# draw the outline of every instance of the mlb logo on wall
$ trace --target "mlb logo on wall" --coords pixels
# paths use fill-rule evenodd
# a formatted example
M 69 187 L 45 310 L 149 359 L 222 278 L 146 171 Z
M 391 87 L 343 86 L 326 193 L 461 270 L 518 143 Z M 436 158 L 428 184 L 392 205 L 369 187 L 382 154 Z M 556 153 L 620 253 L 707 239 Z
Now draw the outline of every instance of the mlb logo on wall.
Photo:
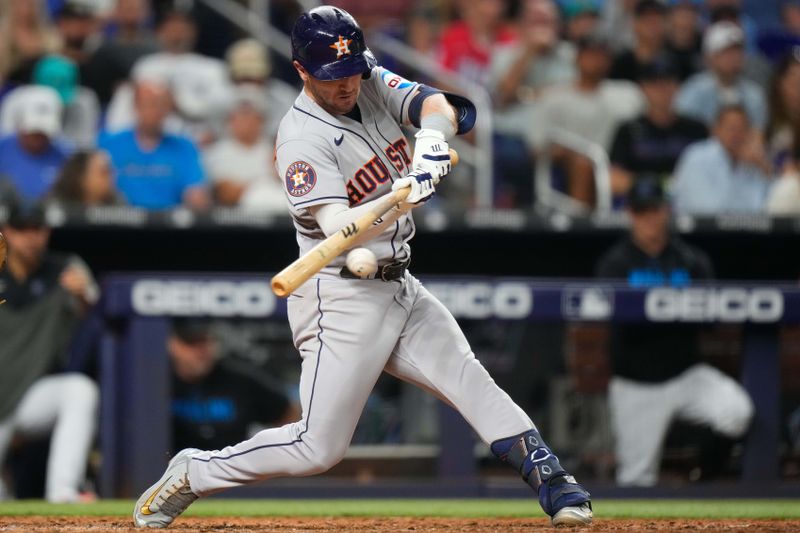
M 311 165 L 303 161 L 296 161 L 289 166 L 286 173 L 285 178 L 287 189 L 290 195 L 297 197 L 305 195 L 312 190 L 316 183 L 317 179 L 315 171 Z
M 569 287 L 565 288 L 562 298 L 562 313 L 565 319 L 582 320 L 605 320 L 612 316 L 614 308 L 614 294 L 612 289 L 605 287 L 598 287 Z

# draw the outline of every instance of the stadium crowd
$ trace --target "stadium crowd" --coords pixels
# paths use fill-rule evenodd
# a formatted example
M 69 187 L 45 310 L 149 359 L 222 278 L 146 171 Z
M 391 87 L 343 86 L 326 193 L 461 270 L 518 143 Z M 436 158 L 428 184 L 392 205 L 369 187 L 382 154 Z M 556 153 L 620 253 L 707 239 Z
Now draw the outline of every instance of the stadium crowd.
M 494 198 L 495 207 L 529 207 L 534 199 L 533 176 L 538 160 L 551 162 L 550 185 L 590 209 L 596 204 L 601 174 L 609 176 L 615 208 L 623 207 L 626 193 L 639 173 L 658 173 L 672 189 L 676 211 L 711 215 L 724 211 L 787 215 L 800 213 L 798 130 L 800 126 L 800 1 L 771 2 L 774 23 L 768 18 L 769 6 L 738 0 L 418 0 L 414 2 L 377 3 L 341 0 L 331 2 L 352 12 L 374 39 L 380 34 L 407 42 L 415 53 L 436 61 L 458 91 L 462 79 L 480 85 L 491 95 L 493 108 Z M 272 134 L 299 84 L 290 63 L 236 29 L 220 30 L 220 18 L 199 9 L 203 3 L 162 0 L 4 0 L 0 14 L 0 82 L 0 180 L 25 200 L 50 199 L 68 205 L 128 205 L 157 210 L 184 205 L 201 211 L 213 205 L 246 207 L 276 214 L 285 211 L 281 183 L 272 166 Z M 270 21 L 286 31 L 302 8 L 295 0 L 270 2 Z M 378 50 L 382 64 L 424 82 L 425 74 Z

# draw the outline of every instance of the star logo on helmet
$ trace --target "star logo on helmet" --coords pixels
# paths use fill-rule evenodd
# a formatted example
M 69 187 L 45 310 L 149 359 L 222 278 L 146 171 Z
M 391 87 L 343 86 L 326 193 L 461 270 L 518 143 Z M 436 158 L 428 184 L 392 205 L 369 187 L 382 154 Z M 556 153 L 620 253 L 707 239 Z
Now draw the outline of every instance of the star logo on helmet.
M 351 53 L 349 46 L 353 39 L 344 39 L 344 36 L 339 35 L 338 41 L 328 47 L 337 50 L 337 59 L 341 58 L 344 55 L 350 55 Z

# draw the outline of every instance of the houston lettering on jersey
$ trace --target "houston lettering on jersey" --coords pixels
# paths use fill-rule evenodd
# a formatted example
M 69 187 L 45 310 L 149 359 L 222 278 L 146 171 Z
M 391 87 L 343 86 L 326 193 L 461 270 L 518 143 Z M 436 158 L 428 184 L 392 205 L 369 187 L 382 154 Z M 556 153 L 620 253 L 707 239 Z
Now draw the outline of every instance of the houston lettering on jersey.
M 380 185 L 390 180 L 390 173 L 386 166 L 379 157 L 375 156 L 357 170 L 354 176 L 346 183 L 346 189 L 351 206 L 359 203 L 370 193 L 374 191 Z M 384 151 L 394 167 L 401 172 L 411 164 L 411 160 L 407 151 L 407 140 L 401 138 L 387 146 Z

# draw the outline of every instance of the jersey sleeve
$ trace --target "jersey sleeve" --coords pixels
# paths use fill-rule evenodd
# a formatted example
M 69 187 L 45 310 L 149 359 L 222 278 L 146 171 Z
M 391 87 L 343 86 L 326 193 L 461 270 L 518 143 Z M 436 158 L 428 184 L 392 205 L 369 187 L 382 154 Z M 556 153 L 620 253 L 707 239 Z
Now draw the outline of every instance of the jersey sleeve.
M 420 87 L 419 83 L 410 81 L 390 71 L 383 67 L 378 66 L 373 69 L 370 76 L 369 81 L 399 124 L 409 124 L 410 120 L 408 115 L 410 103 L 416 90 Z
M 345 180 L 330 149 L 306 140 L 294 139 L 278 144 L 276 151 L 276 170 L 282 182 L 289 203 L 295 208 L 304 208 L 329 203 L 339 203 L 350 204 L 345 185 Z

